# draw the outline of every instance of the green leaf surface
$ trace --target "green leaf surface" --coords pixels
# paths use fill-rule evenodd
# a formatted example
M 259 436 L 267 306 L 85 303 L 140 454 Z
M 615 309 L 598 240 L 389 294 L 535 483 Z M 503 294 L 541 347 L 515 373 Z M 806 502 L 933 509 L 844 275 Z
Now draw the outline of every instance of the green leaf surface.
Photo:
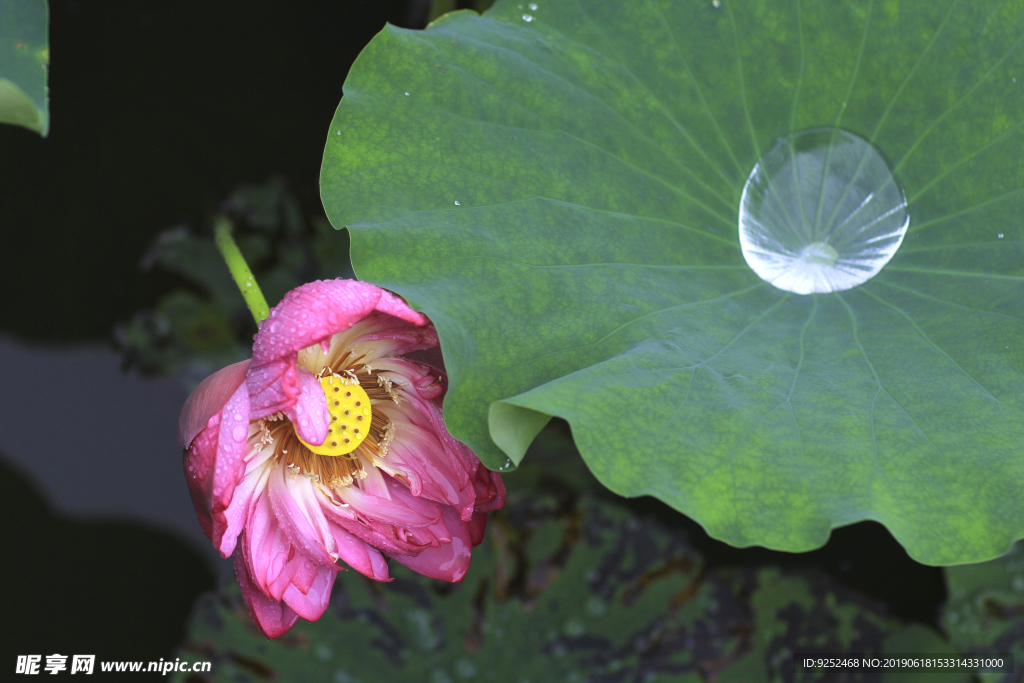
M 869 518 L 884 523 L 915 559 L 930 564 L 977 562 L 1003 554 L 1024 528 L 1024 375 L 1024 306 L 1022 122 L 1024 118 L 1024 2 L 951 0 L 750 0 L 550 0 L 498 2 L 485 16 L 456 11 L 421 32 L 388 27 L 362 52 L 345 83 L 344 96 L 328 136 L 321 178 L 321 195 L 334 226 L 350 228 L 356 274 L 402 294 L 438 326 L 451 383 L 445 406 L 448 427 L 494 469 L 515 465 L 546 415 L 565 418 L 590 469 L 620 495 L 655 495 L 701 523 L 711 535 L 734 545 L 801 551 L 823 545 L 832 528 Z M 793 295 L 764 282 L 747 266 L 738 244 L 737 211 L 744 183 L 760 155 L 784 134 L 821 127 L 846 129 L 873 143 L 907 194 L 911 223 L 902 246 L 882 272 L 857 288 L 832 294 Z
M 46 0 L 0 0 L 0 122 L 23 126 L 46 136 L 49 125 L 47 75 L 49 53 L 47 33 L 48 23 L 48 8 Z
M 879 654 L 895 652 L 946 653 L 952 650 L 932 628 L 897 623 L 883 607 L 816 572 L 782 571 L 773 567 L 707 570 L 682 533 L 593 497 L 576 498 L 570 490 L 542 478 L 510 496 L 509 508 L 491 517 L 487 540 L 475 550 L 470 572 L 460 585 L 432 581 L 392 563 L 394 583 L 376 584 L 351 571 L 339 574 L 327 613 L 316 623 L 300 622 L 289 634 L 270 643 L 254 629 L 234 582 L 198 602 L 181 655 L 183 661 L 212 661 L 209 680 L 239 682 L 264 680 L 375 683 L 383 681 L 545 683 L 549 681 L 623 683 L 638 681 L 688 683 L 765 683 L 786 681 L 793 651 Z M 931 683 L 961 683 L 967 676 L 926 674 Z M 878 672 L 857 672 L 847 680 L 880 680 Z M 799 681 L 829 680 L 827 676 L 807 675 Z M 190 680 L 183 672 L 174 680 L 184 683 Z

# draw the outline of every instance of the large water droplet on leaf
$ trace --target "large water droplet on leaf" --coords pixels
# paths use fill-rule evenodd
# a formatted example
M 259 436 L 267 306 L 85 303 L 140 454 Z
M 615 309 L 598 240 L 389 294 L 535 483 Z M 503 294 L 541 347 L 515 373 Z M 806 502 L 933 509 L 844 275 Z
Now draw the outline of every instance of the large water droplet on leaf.
M 792 134 L 778 140 L 757 162 L 744 188 L 739 212 L 739 230 L 742 252 L 749 266 L 763 279 L 781 289 L 801 294 L 841 291 L 855 287 L 876 275 L 897 251 L 910 221 L 905 195 L 880 155 L 866 140 L 840 129 L 821 129 Z

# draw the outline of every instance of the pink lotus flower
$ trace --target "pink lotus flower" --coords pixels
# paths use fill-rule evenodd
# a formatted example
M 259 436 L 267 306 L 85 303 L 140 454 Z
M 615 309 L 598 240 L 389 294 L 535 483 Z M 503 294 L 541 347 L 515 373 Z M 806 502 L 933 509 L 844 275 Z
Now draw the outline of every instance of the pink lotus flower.
M 257 626 L 271 639 L 286 633 L 300 617 L 313 622 L 325 612 L 340 560 L 374 580 L 390 581 L 385 555 L 428 577 L 458 582 L 468 570 L 472 548 L 481 542 L 488 512 L 504 506 L 505 492 L 500 476 L 483 467 L 474 453 L 447 433 L 440 406 L 447 384 L 442 371 L 404 355 L 438 347 L 436 332 L 427 319 L 396 296 L 371 284 L 349 280 L 311 282 L 288 293 L 259 328 L 251 359 L 226 367 L 203 381 L 186 402 L 179 423 L 186 479 L 201 527 L 224 558 L 233 554 L 238 583 Z

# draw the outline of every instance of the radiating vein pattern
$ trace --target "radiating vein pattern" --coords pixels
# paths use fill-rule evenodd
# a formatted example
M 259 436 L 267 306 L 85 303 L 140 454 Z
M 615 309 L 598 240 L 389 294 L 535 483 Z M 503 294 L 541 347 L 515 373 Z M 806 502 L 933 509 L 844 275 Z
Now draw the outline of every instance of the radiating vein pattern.
M 551 415 L 568 421 L 580 452 L 599 479 L 621 495 L 655 494 L 728 543 L 800 551 L 822 545 L 834 527 L 867 519 L 883 522 L 914 558 L 932 564 L 978 562 L 1003 553 L 1024 527 L 1024 190 L 1024 1 L 930 0 L 533 0 L 500 0 L 482 16 L 464 10 L 444 16 L 423 32 L 386 27 L 353 65 L 325 149 L 320 192 L 333 225 L 350 229 L 355 273 L 399 294 L 430 316 L 438 330 L 450 384 L 444 407 L 447 426 L 491 467 L 515 466 Z

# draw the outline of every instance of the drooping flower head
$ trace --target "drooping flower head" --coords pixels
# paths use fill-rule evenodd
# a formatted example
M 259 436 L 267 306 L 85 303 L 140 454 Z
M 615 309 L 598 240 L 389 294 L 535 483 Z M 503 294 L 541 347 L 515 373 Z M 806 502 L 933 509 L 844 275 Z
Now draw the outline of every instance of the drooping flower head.
M 325 611 L 340 560 L 374 580 L 389 581 L 387 556 L 426 576 L 459 582 L 468 570 L 471 549 L 482 541 L 487 512 L 504 506 L 505 492 L 499 475 L 484 468 L 472 451 L 451 436 L 444 425 L 440 406 L 447 383 L 440 369 L 406 356 L 438 347 L 434 326 L 398 297 L 371 284 L 349 280 L 311 282 L 290 291 L 262 324 L 255 338 L 252 359 L 226 367 L 205 380 L 187 400 L 178 425 L 186 478 L 200 525 L 223 557 L 233 554 L 238 581 L 254 621 L 268 637 L 279 637 L 301 617 L 313 622 Z

